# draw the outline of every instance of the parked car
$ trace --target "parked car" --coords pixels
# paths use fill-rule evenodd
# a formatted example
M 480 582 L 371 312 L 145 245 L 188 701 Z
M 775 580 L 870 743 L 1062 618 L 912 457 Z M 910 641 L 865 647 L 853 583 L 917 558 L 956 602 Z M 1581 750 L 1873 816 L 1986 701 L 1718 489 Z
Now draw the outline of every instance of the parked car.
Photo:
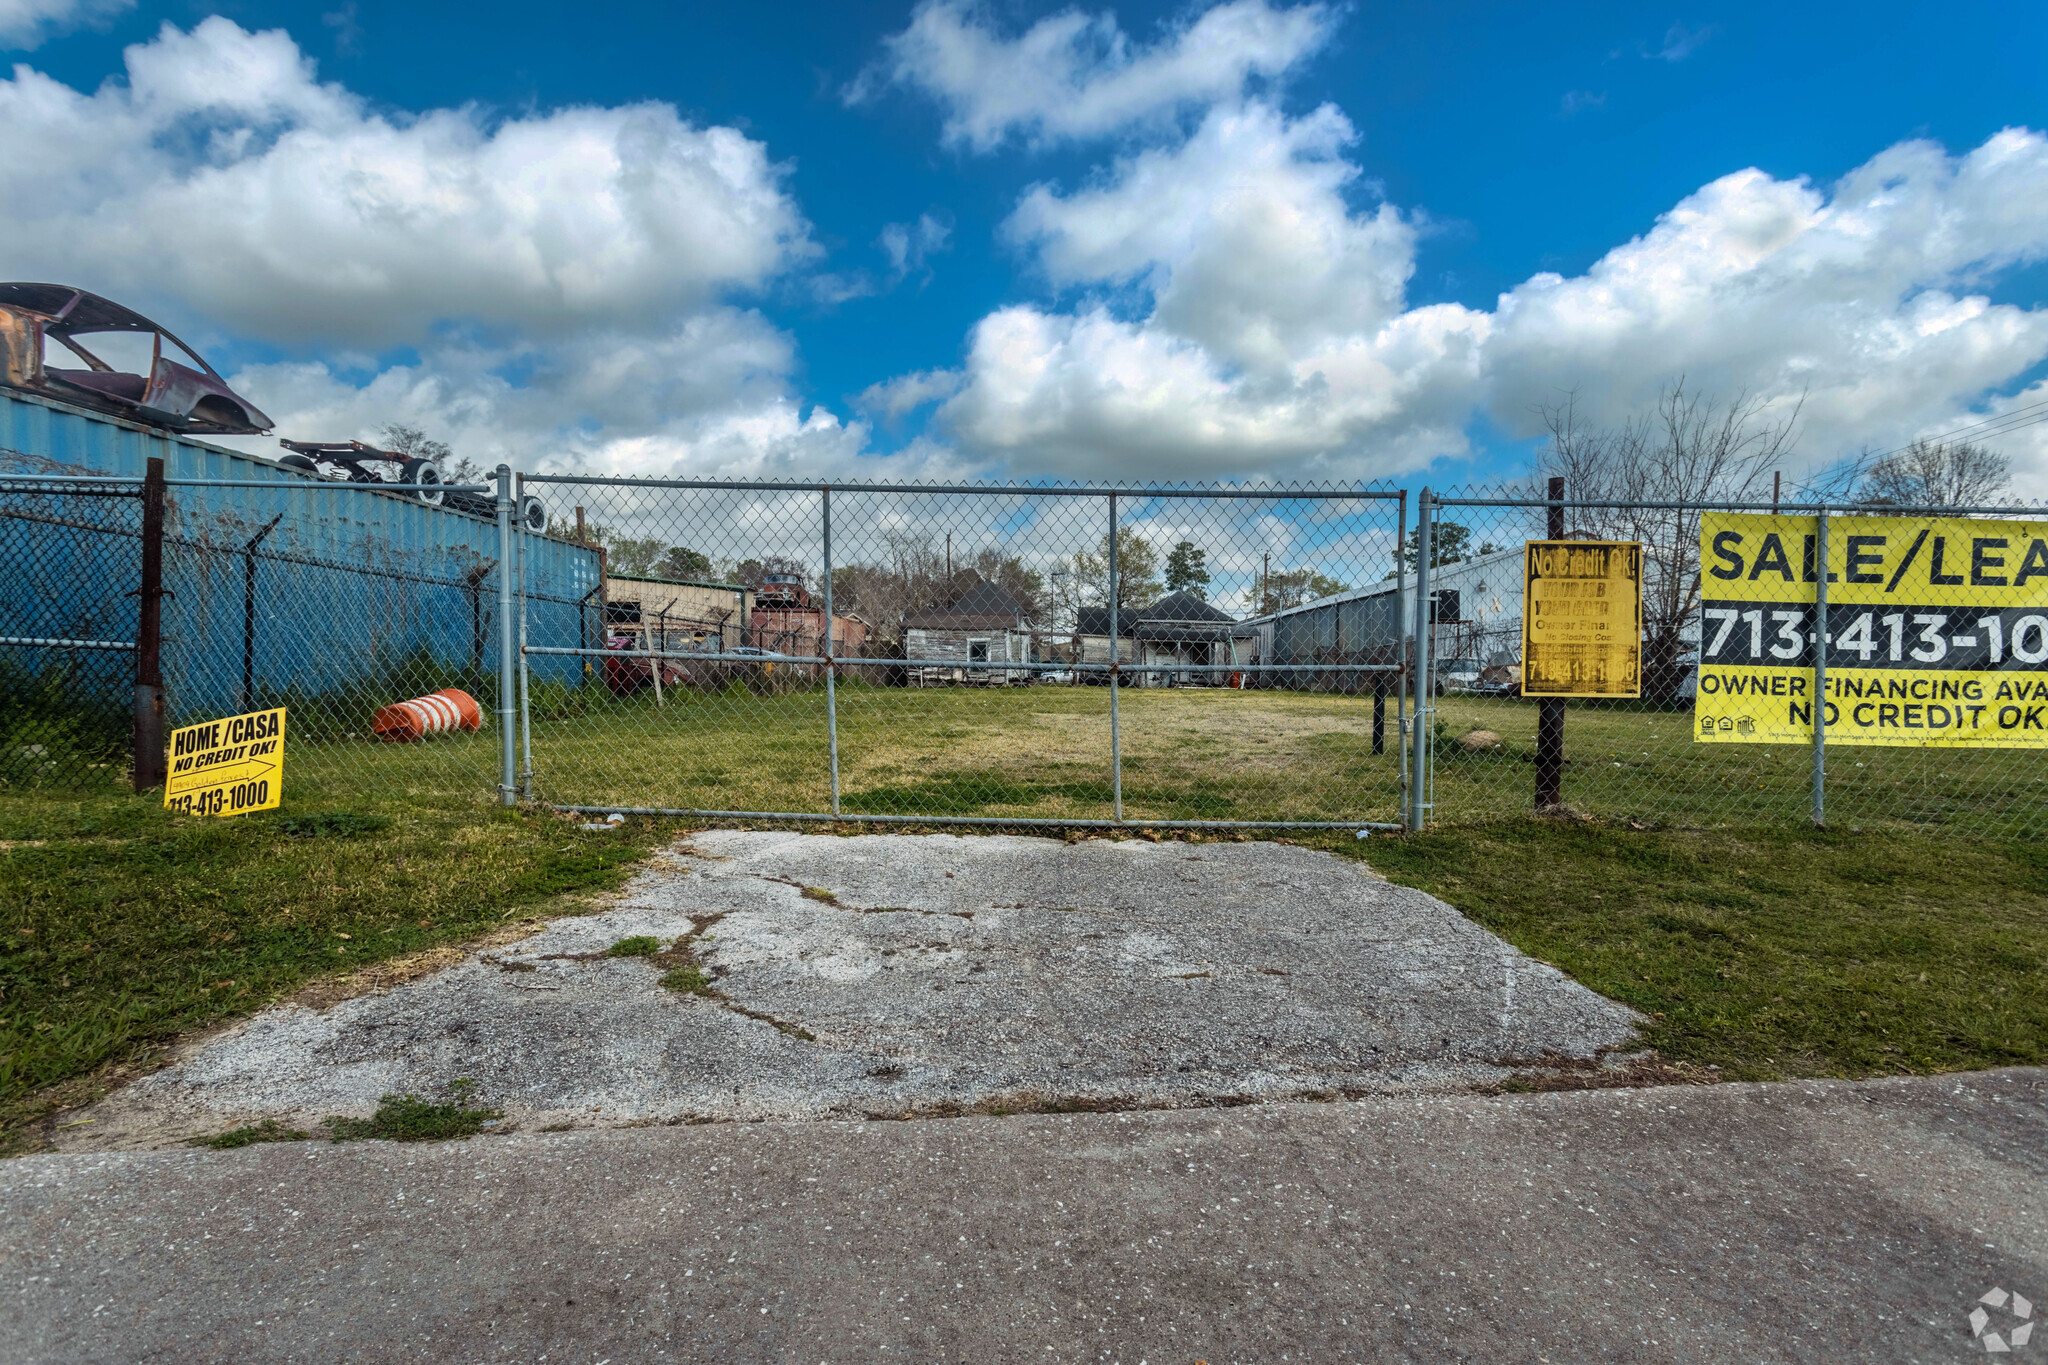
M 1439 693 L 1450 692 L 1468 693 L 1477 690 L 1484 666 L 1481 660 L 1473 658 L 1450 658 L 1438 660 L 1434 663 Z
M 239 394 L 201 357 L 159 325 L 120 304 L 71 286 L 25 282 L 0 283 L 0 385 L 38 394 L 160 428 L 204 434 L 260 434 L 271 430 L 273 421 Z M 50 363 L 63 357 L 50 350 L 52 344 L 82 363 L 83 368 Z M 101 350 L 135 366 L 125 370 L 101 357 Z M 146 336 L 148 360 L 141 360 Z
M 602 674 L 607 687 L 616 695 L 624 697 L 649 687 L 654 683 L 656 661 L 643 655 L 634 654 L 602 659 Z M 664 688 L 686 685 L 690 680 L 688 673 L 681 663 L 665 658 L 660 661 L 660 678 Z M 606 637 L 606 650 L 641 650 L 641 642 L 630 636 L 615 635 Z
M 1495 664 L 1482 669 L 1472 689 L 1475 694 L 1491 696 L 1519 696 L 1521 684 L 1521 671 L 1519 666 Z

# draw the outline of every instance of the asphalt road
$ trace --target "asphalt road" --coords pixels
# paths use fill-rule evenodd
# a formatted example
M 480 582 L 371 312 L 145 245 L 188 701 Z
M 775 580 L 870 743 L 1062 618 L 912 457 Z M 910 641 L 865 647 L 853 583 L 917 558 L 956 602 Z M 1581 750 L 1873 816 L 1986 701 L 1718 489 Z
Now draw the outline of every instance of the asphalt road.
M 137 1362 L 1140 1361 L 1951 1361 L 1975 1353 L 1966 1314 L 1994 1286 L 2048 1304 L 2048 1072 L 2018 1070 L 1931 1079 L 1497 1096 L 1439 1095 L 1196 1110 L 867 1122 L 764 1122 L 503 1136 L 435 1146 L 286 1144 L 238 1151 L 113 1152 L 31 1157 L 0 1165 L 0 1360 Z M 1988 1330 L 2014 1327 L 2009 1299 Z

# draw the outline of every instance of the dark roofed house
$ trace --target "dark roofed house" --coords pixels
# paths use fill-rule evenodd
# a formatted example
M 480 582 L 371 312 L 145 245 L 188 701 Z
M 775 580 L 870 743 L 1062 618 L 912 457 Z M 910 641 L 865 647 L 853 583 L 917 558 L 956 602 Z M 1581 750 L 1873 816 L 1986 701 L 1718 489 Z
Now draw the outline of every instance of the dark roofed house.
M 1186 671 L 1187 666 L 1208 667 L 1239 663 L 1239 641 L 1247 639 L 1236 619 L 1199 596 L 1180 591 L 1143 606 L 1120 606 L 1117 620 L 1118 658 L 1125 663 L 1158 667 L 1159 671 L 1132 675 L 1133 685 L 1229 685 L 1230 674 Z M 1082 608 L 1077 621 L 1084 663 L 1106 664 L 1110 659 L 1108 607 Z
M 1029 682 L 1029 669 L 967 668 L 947 665 L 954 663 L 1033 663 L 1033 640 L 1031 624 L 1022 605 L 1004 589 L 971 570 L 961 570 L 948 585 L 949 604 L 908 616 L 904 622 L 904 650 L 907 660 L 940 661 L 922 666 L 912 663 L 907 670 L 911 682 L 918 685 L 948 681 L 980 683 Z

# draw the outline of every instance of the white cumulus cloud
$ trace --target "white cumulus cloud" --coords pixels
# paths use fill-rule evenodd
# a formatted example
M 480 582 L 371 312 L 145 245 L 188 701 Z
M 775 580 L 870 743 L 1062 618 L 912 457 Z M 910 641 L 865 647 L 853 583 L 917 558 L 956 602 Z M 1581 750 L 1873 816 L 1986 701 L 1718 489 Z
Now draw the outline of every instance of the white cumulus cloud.
M 944 139 L 986 152 L 1015 134 L 1039 141 L 1091 138 L 1169 119 L 1183 109 L 1236 98 L 1253 79 L 1278 77 L 1322 46 L 1334 25 L 1332 11 L 1319 3 L 1278 9 L 1262 0 L 1231 0 L 1164 34 L 1150 46 L 1135 46 L 1110 12 L 1061 11 L 1012 38 L 997 31 L 983 10 L 958 0 L 923 0 L 905 30 L 885 41 L 885 58 L 849 89 L 850 99 L 868 98 L 880 84 L 891 82 L 925 91 L 945 109 Z
M 1083 295 L 1070 312 L 1020 304 L 994 313 L 974 328 L 959 392 L 940 409 L 943 420 L 972 448 L 1022 455 L 1076 472 L 1104 459 L 1177 478 L 1319 464 L 1332 473 L 1355 471 L 1363 444 L 1407 462 L 1461 446 L 1490 319 L 1454 305 L 1409 310 L 1405 297 L 1420 225 L 1387 203 L 1354 210 L 1347 198 L 1360 173 L 1342 154 L 1355 135 L 1344 117 L 1328 105 L 1295 120 L 1255 100 L 1212 109 L 1184 144 L 1127 157 L 1102 183 L 1069 195 L 1043 185 L 1027 192 L 1005 230 L 1032 252 L 1053 285 Z
M 1928 423 L 1953 425 L 1983 391 L 2008 383 L 2048 356 L 2048 311 L 1992 302 L 1985 291 L 2002 270 L 2048 257 L 2048 136 L 2015 128 L 1958 157 L 1924 140 L 1894 145 L 1828 188 L 1748 169 L 1715 180 L 1668 211 L 1649 232 L 1612 250 L 1577 278 L 1539 273 L 1500 299 L 1489 357 L 1496 406 L 1507 419 L 1561 387 L 1577 386 L 1612 408 L 1640 405 L 1669 377 L 1682 371 L 1709 389 L 1748 391 L 1786 403 L 1805 393 L 1809 455 L 1824 458 L 1866 441 L 1883 445 L 1916 433 Z
M 1008 223 L 1062 302 L 1012 304 L 978 322 L 939 418 L 971 452 L 1075 472 L 1112 468 L 1170 478 L 1229 473 L 1387 475 L 1466 448 L 1466 429 L 1483 414 L 1513 435 L 1534 435 L 1534 406 L 1573 388 L 1593 411 L 1610 416 L 1639 407 L 1681 374 L 1699 389 L 1758 396 L 1782 412 L 1803 401 L 1801 458 L 1817 463 L 1959 425 L 2000 405 L 1986 398 L 2048 359 L 2048 310 L 1992 301 L 2001 272 L 2048 257 L 2048 137 L 2013 128 L 1958 156 L 1926 141 L 1892 146 L 1830 187 L 1745 169 L 1705 185 L 1575 277 L 1538 273 L 1488 308 L 1408 305 L 1406 291 L 1427 221 L 1376 199 L 1347 158 L 1352 129 L 1333 108 L 1291 118 L 1256 100 L 1217 106 L 1181 143 L 1124 158 L 1086 189 L 1031 188 Z M 2030 435 L 2004 443 L 2038 492 L 2048 477 Z M 943 392 L 926 376 L 916 391 Z
M 0 200 L 7 203 L 14 269 L 143 296 L 174 295 L 227 328 L 265 337 L 376 346 L 417 341 L 441 323 L 533 329 L 642 323 L 732 289 L 756 287 L 814 253 L 803 218 L 764 146 L 731 128 L 694 126 L 665 104 L 572 108 L 502 120 L 470 107 L 405 114 L 379 112 L 339 85 L 319 83 L 310 62 L 283 31 L 252 33 L 216 16 L 183 33 L 167 24 L 154 41 L 127 49 L 126 77 L 84 94 L 25 67 L 0 84 Z
M 284 31 L 251 32 L 217 16 L 126 49 L 123 75 L 87 93 L 21 65 L 0 87 L 0 201 L 6 203 L 11 274 L 77 283 L 157 312 L 170 324 L 320 357 L 239 367 L 230 379 L 295 439 L 373 439 L 391 422 L 423 428 L 479 464 L 608 472 L 765 474 L 846 465 L 866 446 L 867 430 L 797 398 L 793 339 L 734 298 L 764 288 L 817 256 L 804 218 L 768 148 L 733 128 L 692 124 L 666 103 L 567 108 L 502 117 L 471 107 L 391 112 L 326 81 Z M 921 254 L 944 246 L 936 223 L 906 239 Z M 405 346 L 413 358 L 378 368 L 376 353 Z M 274 441 L 252 437 L 236 444 L 275 454 Z
M 134 6 L 134 0 L 0 0 L 0 49 L 33 50 L 49 37 L 78 27 L 96 25 Z
M 927 404 L 952 396 L 960 388 L 961 376 L 957 371 L 937 369 L 907 373 L 871 386 L 858 397 L 858 406 L 863 410 L 892 420 Z

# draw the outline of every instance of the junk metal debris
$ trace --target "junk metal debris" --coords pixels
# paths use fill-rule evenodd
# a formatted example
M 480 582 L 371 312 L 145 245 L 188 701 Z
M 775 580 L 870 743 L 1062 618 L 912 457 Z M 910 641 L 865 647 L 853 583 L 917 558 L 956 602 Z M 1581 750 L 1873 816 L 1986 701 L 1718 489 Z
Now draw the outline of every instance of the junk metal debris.
M 201 357 L 159 325 L 118 303 L 70 286 L 27 282 L 0 283 L 0 384 L 161 428 L 198 433 L 259 434 L 271 430 L 272 420 L 241 396 Z M 119 368 L 98 354 L 103 350 L 121 360 L 140 361 L 140 338 L 149 337 L 149 359 L 132 371 Z M 52 343 L 82 362 L 85 368 L 49 364 Z M 95 338 L 91 348 L 82 339 Z
M 363 484 L 393 484 L 409 490 L 416 499 L 431 506 L 443 506 L 475 516 L 494 519 L 497 510 L 493 495 L 445 487 L 438 467 L 429 460 L 372 446 L 362 442 L 306 442 L 281 439 L 279 444 L 291 453 L 278 457 L 280 466 L 334 481 Z M 549 527 L 544 503 L 530 495 L 520 498 L 516 516 L 530 534 L 544 535 Z

